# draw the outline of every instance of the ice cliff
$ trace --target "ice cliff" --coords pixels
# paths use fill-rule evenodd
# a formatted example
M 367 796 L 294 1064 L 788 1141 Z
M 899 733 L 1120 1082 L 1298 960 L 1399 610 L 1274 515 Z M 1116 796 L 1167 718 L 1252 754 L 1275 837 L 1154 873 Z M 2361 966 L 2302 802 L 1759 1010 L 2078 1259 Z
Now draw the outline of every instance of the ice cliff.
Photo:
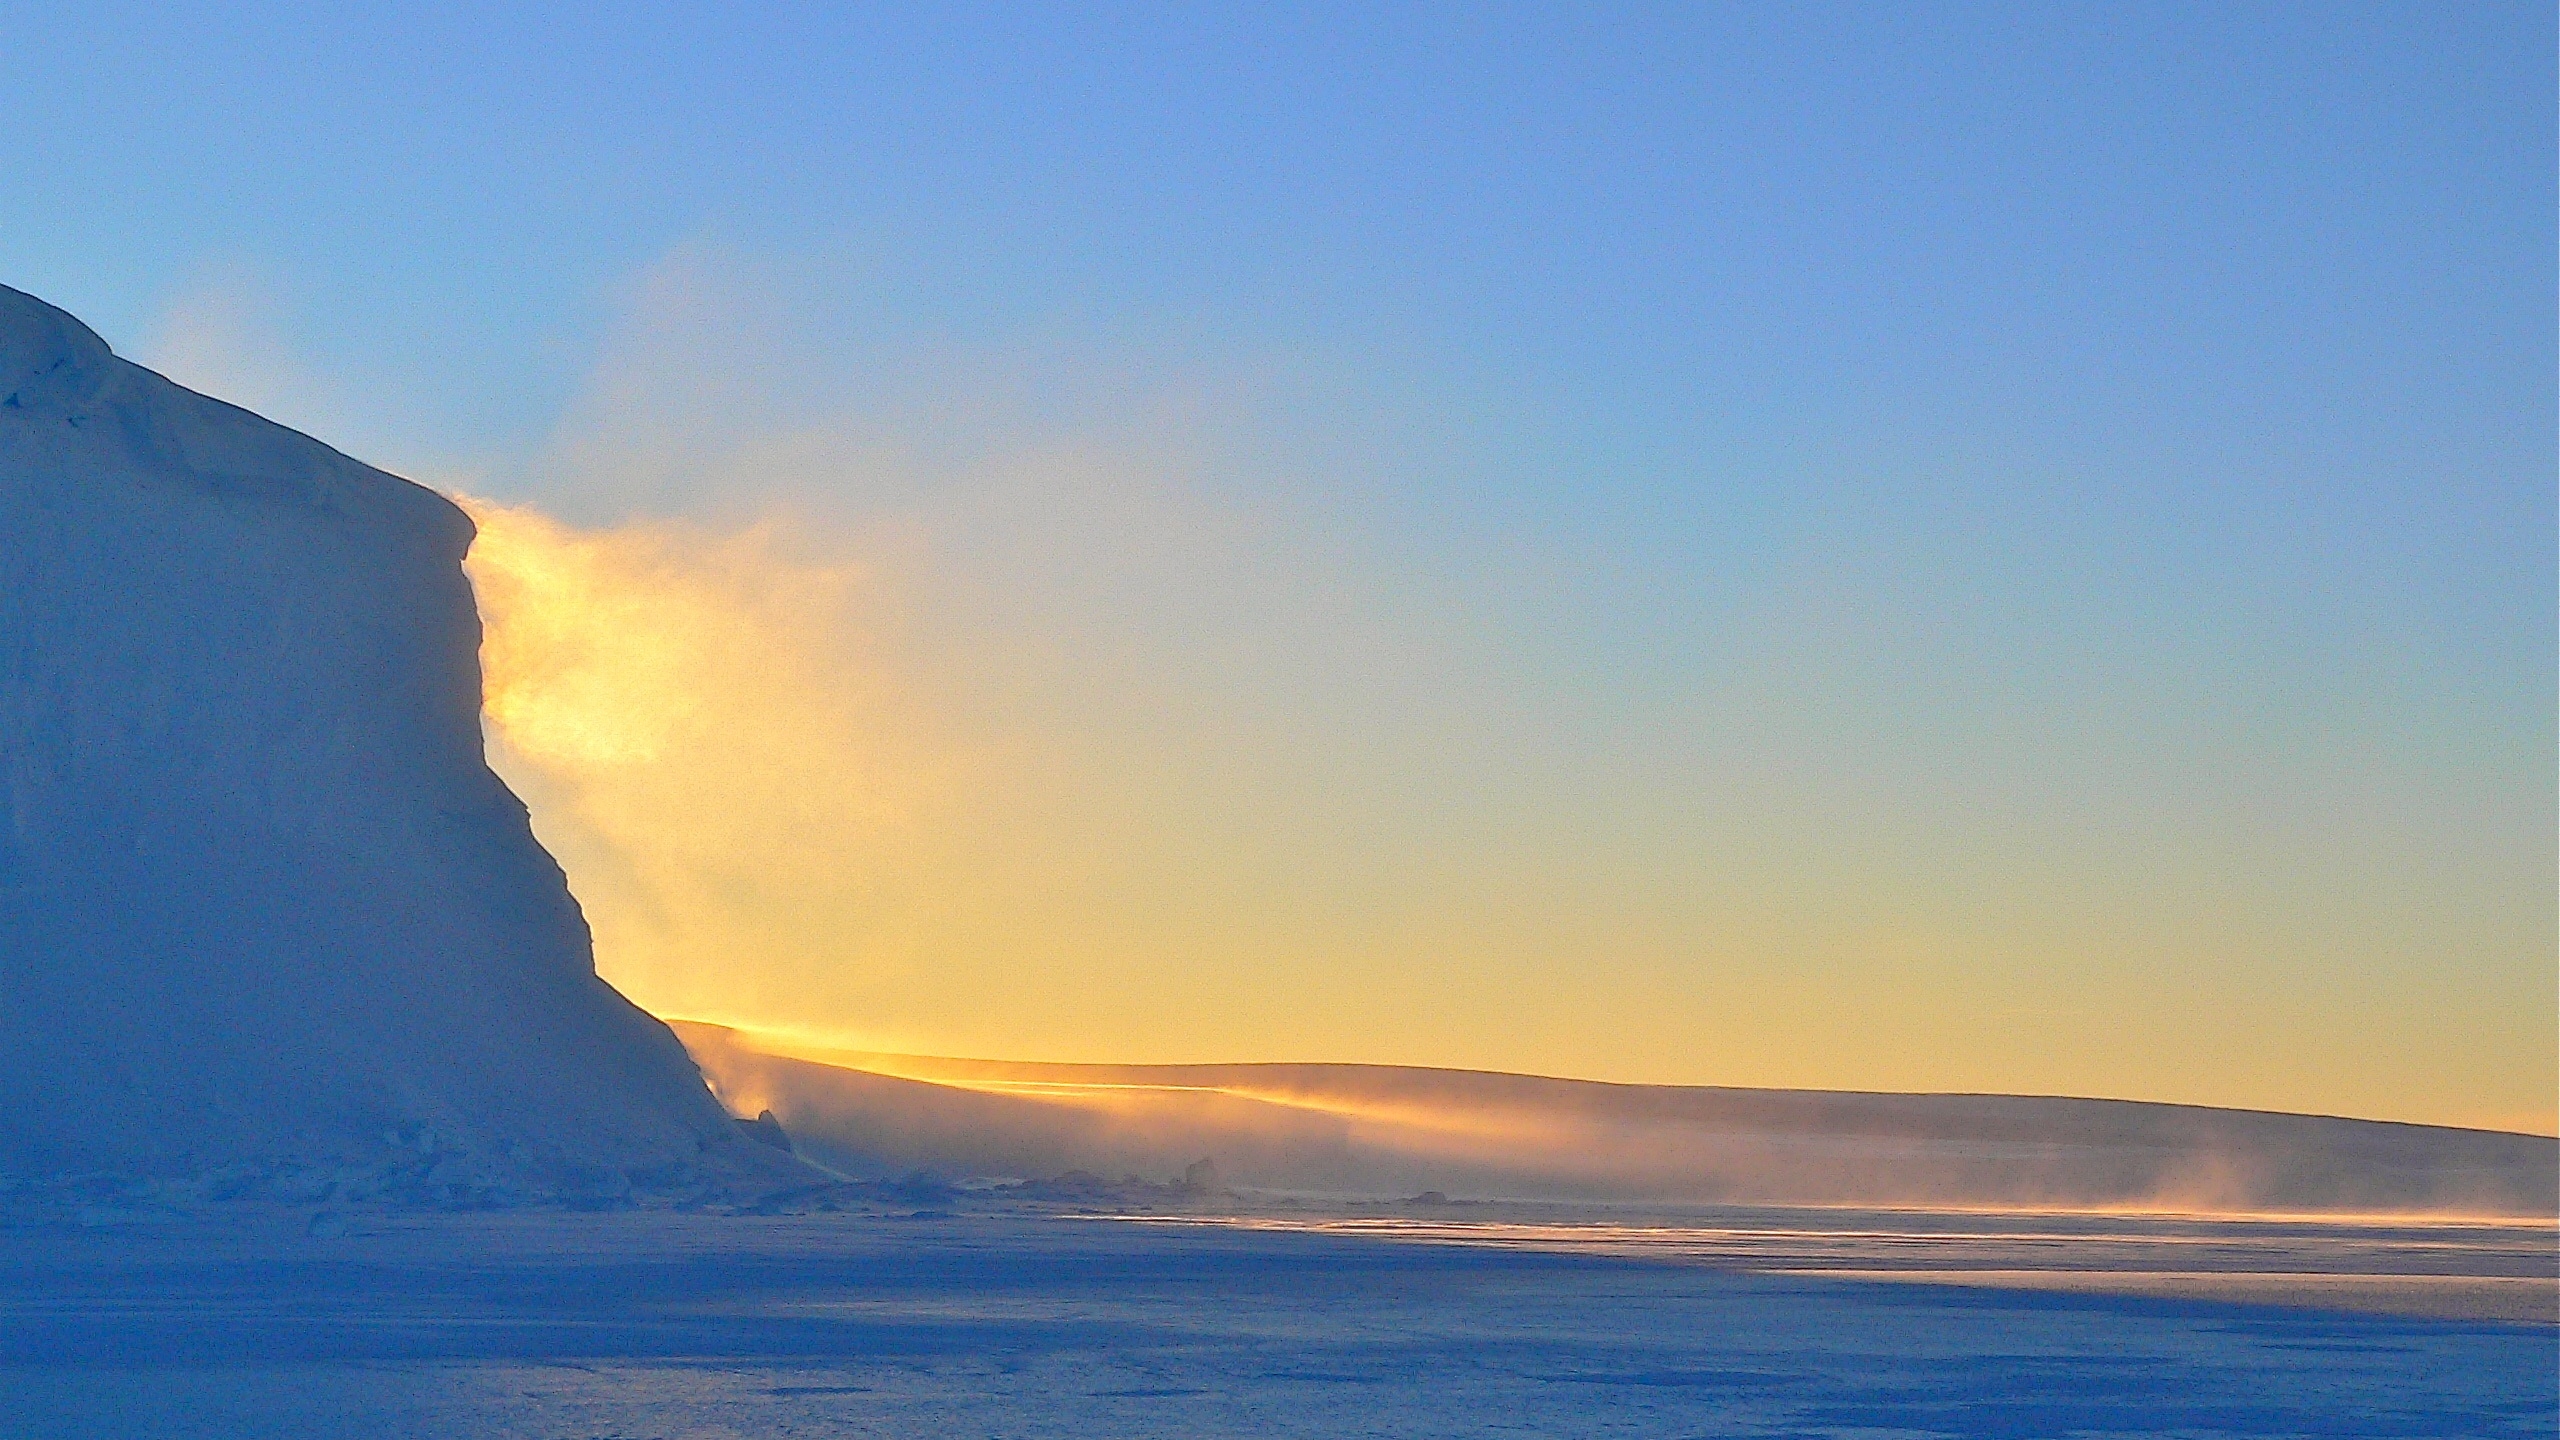
M 476 1174 L 629 1176 L 791 1163 L 741 1141 L 671 1033 L 595 976 L 587 928 L 560 869 L 532 837 L 524 807 L 483 762 L 477 615 L 461 563 L 474 529 L 444 498 L 114 356 L 82 323 L 31 296 L 0 287 L 0 1171 L 185 1174 L 258 1160 L 346 1166 L 386 1153 L 478 1159 Z

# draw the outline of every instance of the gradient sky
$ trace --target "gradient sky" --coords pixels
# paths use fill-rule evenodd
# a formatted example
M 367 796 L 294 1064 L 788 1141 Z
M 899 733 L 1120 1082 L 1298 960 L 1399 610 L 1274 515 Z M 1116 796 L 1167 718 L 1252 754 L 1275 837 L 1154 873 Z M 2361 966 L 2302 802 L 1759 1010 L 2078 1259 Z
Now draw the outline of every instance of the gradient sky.
M 0 279 L 72 309 L 123 352 L 403 473 L 507 507 L 546 621 L 525 674 L 634 730 L 604 749 L 502 733 L 499 753 L 595 917 L 605 973 L 661 1011 L 795 1027 L 861 1046 L 1068 1060 L 1378 1059 L 1642 1080 L 2106 1094 L 2552 1129 L 2555 1085 L 2555 28 L 2549 5 L 1579 8 L 1210 19 L 1167 10 L 669 9 L 82 7 L 12 31 L 0 101 Z

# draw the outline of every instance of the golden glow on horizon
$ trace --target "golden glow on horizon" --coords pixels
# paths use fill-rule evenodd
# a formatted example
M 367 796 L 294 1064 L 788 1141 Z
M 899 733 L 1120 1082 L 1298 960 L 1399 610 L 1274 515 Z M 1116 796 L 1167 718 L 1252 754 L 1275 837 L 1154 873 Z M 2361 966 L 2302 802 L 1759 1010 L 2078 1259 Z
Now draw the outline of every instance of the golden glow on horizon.
M 2186 907 L 2170 871 L 2106 909 L 2108 882 L 1960 852 L 1954 880 L 1848 813 L 1798 804 L 1785 766 L 1614 789 L 1546 789 L 1453 742 L 1420 759 L 1396 746 L 1439 742 L 1427 727 L 1369 751 L 1328 750 L 1246 709 L 1202 709 L 1199 696 L 1113 663 L 1089 613 L 1068 626 L 974 558 L 964 600 L 777 521 L 726 530 L 670 520 L 582 530 L 525 508 L 465 501 L 481 530 L 467 563 L 481 604 L 490 761 L 526 800 L 595 929 L 599 972 L 643 1007 L 856 1049 L 1082 1061 L 1367 1061 L 1663 1083 L 2100 1095 L 2554 1132 L 2512 1036 L 2477 1045 L 2481 1023 L 2525 1034 L 2541 1023 L 2428 991 L 2296 985 L 2283 977 L 2351 942 L 2263 922 L 2236 889 Z
M 979 1093 L 1009 1096 L 1129 1115 L 1141 1114 L 1159 1097 L 1210 1096 L 1446 1137 L 1452 1142 L 1479 1140 L 1516 1144 L 1561 1143 L 1572 1133 L 1551 1115 L 1490 1104 L 1456 1106 L 1356 1097 L 1268 1085 L 1175 1083 L 1040 1079 L 986 1072 L 1002 1068 L 993 1061 L 956 1066 L 924 1057 L 876 1054 L 840 1055 L 829 1061 L 851 1069 Z M 823 1059 L 823 1053 L 798 1058 Z M 777 1047 L 769 1053 L 792 1054 Z
M 1554 1153 L 1595 1148 L 1597 1132 L 1558 1113 L 1495 1103 L 1452 1105 L 1421 1100 L 1364 1096 L 1270 1084 L 1192 1084 L 1169 1080 L 1127 1081 L 1097 1078 L 1044 1078 L 1028 1065 L 798 1046 L 779 1036 L 742 1027 L 725 1027 L 730 1042 L 749 1052 L 808 1060 L 842 1069 L 1090 1113 L 1132 1133 L 1162 1128 L 1170 1118 L 1213 1109 L 1233 1131 L 1269 1133 L 1310 1117 L 1342 1123 L 1362 1133 L 1390 1135 L 1408 1152 L 1454 1158 L 1543 1150 Z M 777 1097 L 752 1089 L 754 1071 L 724 1067 L 720 1050 L 697 1047 L 696 1057 L 718 1084 L 751 1087 L 722 1097 L 739 1109 L 762 1108 Z

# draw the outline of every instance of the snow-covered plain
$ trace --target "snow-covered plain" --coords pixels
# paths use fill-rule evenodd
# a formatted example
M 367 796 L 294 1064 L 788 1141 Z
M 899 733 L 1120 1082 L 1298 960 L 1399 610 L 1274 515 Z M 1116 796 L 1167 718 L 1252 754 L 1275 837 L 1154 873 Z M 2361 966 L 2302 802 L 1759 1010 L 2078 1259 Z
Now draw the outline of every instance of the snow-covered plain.
M 305 1212 L 0 1231 L 0 1428 L 7 1436 L 540 1437 L 544 1440 L 813 1436 L 1861 1435 L 2534 1436 L 2560 1431 L 2560 1332 L 2550 1324 L 2324 1310 L 2343 1293 L 2308 1282 L 2355 1272 L 2509 1277 L 2547 1303 L 2555 1289 L 2550 1229 L 1754 1210 L 1669 1217 L 1402 1205 L 1327 1212 L 1267 1202 L 1247 1213 L 1005 1203 L 965 1195 L 788 1217 L 655 1212 L 352 1216 L 345 1233 L 311 1235 Z M 2242 1275 L 2261 1281 L 2253 1302 L 1979 1284 L 2025 1255 L 2048 1273 Z

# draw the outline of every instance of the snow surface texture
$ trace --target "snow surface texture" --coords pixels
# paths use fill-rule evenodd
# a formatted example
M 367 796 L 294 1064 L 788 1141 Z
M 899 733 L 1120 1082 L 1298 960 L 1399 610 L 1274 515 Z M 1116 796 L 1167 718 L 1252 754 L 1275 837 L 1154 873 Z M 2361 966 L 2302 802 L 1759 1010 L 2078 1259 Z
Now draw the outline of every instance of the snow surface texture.
M 744 1437 L 1844 1436 L 2547 1437 L 2560 1430 L 2554 1329 L 2147 1297 L 2057 1294 L 1809 1274 L 1766 1267 L 1222 1227 L 930 1212 L 771 1218 L 546 1213 L 369 1220 L 333 1239 L 252 1230 L 0 1231 L 0 1429 L 13 1437 L 147 1436 L 174 1439 L 740 1440 Z M 1855 1234 L 1875 1217 L 1805 1212 L 1792 1243 L 1857 1264 L 1885 1255 Z M 2318 1260 L 2278 1245 L 2237 1245 L 2246 1269 L 2288 1271 Z
M 482 760 L 476 608 L 460 563 L 474 530 L 442 497 L 120 359 L 72 316 L 0 287 L 0 1091 L 0 1179 L 72 1172 L 273 1175 L 275 1166 L 359 1166 L 371 1184 L 449 1197 L 511 1184 L 626 1188 L 631 1178 L 791 1163 L 740 1141 L 672 1034 L 595 977 L 585 921 L 519 803 Z
M 877 1178 L 919 1169 L 951 1176 L 1051 1177 L 1070 1169 L 1161 1177 L 1208 1157 L 1227 1183 L 1267 1191 L 1749 1203 L 2140 1207 L 2192 1211 L 2349 1211 L 2550 1217 L 2560 1190 L 2560 1140 L 2495 1132 L 2134 1102 L 1988 1095 L 1903 1095 L 1608 1084 L 1489 1073 L 1362 1065 L 1095 1066 L 960 1060 L 864 1053 L 773 1055 L 748 1032 L 678 1021 L 676 1028 L 732 1110 L 773 1110 L 802 1154 L 845 1174 Z

